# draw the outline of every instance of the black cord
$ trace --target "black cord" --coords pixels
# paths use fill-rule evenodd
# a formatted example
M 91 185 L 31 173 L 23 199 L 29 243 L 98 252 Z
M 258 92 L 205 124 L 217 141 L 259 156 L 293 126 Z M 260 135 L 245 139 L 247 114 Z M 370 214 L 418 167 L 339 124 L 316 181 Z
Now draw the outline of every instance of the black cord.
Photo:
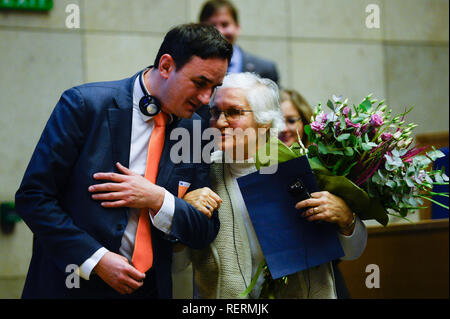
M 304 233 L 303 228 L 301 232 L 302 239 L 303 245 L 304 243 L 305 254 L 306 272 L 308 284 L 307 289 L 307 299 L 309 299 L 311 286 L 309 265 L 308 262 L 308 256 L 307 247 L 304 235 Z M 305 226 L 304 222 L 302 225 L 302 228 L 306 227 Z
M 239 269 L 241 275 L 246 289 L 248 288 L 248 286 L 246 282 L 245 277 L 243 274 L 239 260 L 239 257 L 236 244 L 235 233 L 235 219 L 233 206 L 232 206 L 230 194 L 228 190 L 226 185 L 225 174 L 225 160 L 223 156 L 222 161 L 222 173 L 224 184 L 228 197 L 230 200 L 230 204 L 232 212 L 233 228 L 233 240 L 236 256 Z

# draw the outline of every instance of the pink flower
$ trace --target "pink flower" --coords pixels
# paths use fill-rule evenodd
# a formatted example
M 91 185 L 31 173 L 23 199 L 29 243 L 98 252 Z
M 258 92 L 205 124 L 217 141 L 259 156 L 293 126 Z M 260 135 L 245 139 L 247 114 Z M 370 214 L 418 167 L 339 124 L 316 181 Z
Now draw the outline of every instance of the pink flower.
M 312 122 L 311 125 L 310 124 L 312 130 L 316 132 L 320 132 L 324 130 L 325 126 L 324 124 L 316 121 L 314 122 Z
M 393 135 L 390 133 L 382 133 L 381 135 L 381 139 L 384 141 L 389 141 L 392 137 Z
M 348 116 L 350 109 L 349 107 L 344 107 L 342 111 L 342 113 L 345 117 L 349 117 Z
M 352 122 L 347 118 L 345 120 L 347 126 L 352 127 L 358 129 L 361 127 L 361 124 L 357 123 L 359 124 L 356 124 Z
M 378 127 L 382 125 L 383 124 L 383 120 L 381 116 L 377 114 L 375 114 L 371 115 L 371 117 L 370 124 L 376 127 Z
M 340 134 L 341 130 L 340 129 L 340 122 L 335 122 L 335 131 L 336 135 Z
M 326 123 L 327 119 L 327 115 L 329 114 L 325 113 L 321 113 L 317 116 L 316 120 L 317 122 L 322 123 Z
M 426 174 L 424 170 L 421 170 L 418 175 L 415 179 L 417 183 L 422 184 L 423 181 L 425 180 Z

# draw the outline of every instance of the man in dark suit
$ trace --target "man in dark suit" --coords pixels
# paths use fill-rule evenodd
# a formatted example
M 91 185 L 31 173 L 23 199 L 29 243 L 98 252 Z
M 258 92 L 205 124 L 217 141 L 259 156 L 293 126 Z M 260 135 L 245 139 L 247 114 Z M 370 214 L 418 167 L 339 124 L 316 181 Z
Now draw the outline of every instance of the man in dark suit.
M 225 37 L 233 46 L 233 55 L 228 70 L 229 73 L 250 72 L 256 73 L 264 78 L 268 78 L 279 84 L 279 77 L 275 62 L 250 54 L 235 44 L 236 40 L 240 33 L 240 28 L 237 10 L 231 2 L 227 0 L 211 0 L 206 2 L 205 2 L 201 10 L 199 18 L 200 22 L 214 25 Z
M 213 26 L 190 24 L 176 27 L 167 33 L 153 65 L 127 79 L 111 82 L 90 83 L 72 88 L 63 93 L 50 118 L 37 145 L 16 196 L 17 211 L 33 232 L 33 253 L 22 297 L 27 298 L 172 298 L 171 266 L 172 246 L 178 242 L 194 248 L 203 248 L 213 241 L 220 225 L 216 212 L 210 219 L 181 199 L 183 190 L 207 186 L 209 182 L 208 165 L 195 161 L 181 162 L 172 161 L 171 147 L 176 143 L 171 134 L 175 129 L 189 131 L 191 151 L 194 140 L 195 121 L 200 118 L 193 113 L 202 105 L 207 104 L 215 87 L 221 84 L 232 54 L 232 47 Z M 149 234 L 151 241 L 144 244 L 144 253 L 153 257 L 150 266 L 139 268 L 133 261 L 139 226 Z M 157 170 L 156 183 L 145 183 L 152 194 L 152 198 L 143 198 L 134 192 L 143 175 L 147 176 L 147 165 L 158 152 L 161 156 L 154 166 Z M 159 131 L 159 146 L 154 148 L 151 136 Z M 157 123 L 157 118 L 169 119 L 166 125 Z M 72 269 L 82 277 L 78 281 L 73 279 Z M 148 220 L 147 224 L 141 224 L 141 217 Z M 114 182 L 103 183 L 104 178 Z

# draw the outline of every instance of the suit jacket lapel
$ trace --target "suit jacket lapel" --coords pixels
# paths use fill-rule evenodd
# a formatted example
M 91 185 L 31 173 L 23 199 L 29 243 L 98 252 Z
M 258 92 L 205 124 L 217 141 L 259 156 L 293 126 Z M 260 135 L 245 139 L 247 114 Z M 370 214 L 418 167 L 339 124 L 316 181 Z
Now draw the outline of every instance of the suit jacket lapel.
M 242 72 L 254 72 L 255 68 L 255 66 L 251 61 L 249 58 L 248 54 L 241 48 L 240 48 L 242 56 Z
M 137 73 L 136 75 L 124 81 L 122 89 L 118 90 L 118 94 L 113 98 L 114 107 L 108 109 L 108 119 L 111 138 L 113 167 L 115 167 L 115 163 L 119 162 L 126 167 L 129 167 L 129 161 L 131 141 L 132 113 L 133 103 L 132 98 L 133 86 Z
M 129 167 L 129 160 L 131 137 L 131 127 L 132 113 L 130 110 L 114 108 L 110 108 L 108 111 L 108 115 L 109 125 L 111 137 L 112 153 L 112 157 L 113 167 L 115 167 L 115 163 L 119 162 L 126 167 Z

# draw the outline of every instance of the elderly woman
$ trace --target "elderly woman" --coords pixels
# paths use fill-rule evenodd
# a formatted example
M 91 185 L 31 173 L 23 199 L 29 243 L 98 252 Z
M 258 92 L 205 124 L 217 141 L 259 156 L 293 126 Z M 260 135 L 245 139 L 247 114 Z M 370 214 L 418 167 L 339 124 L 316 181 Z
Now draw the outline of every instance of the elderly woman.
M 192 261 L 199 298 L 241 298 L 240 294 L 246 290 L 264 257 L 248 214 L 247 209 L 236 180 L 237 178 L 256 171 L 253 159 L 260 139 L 266 141 L 270 134 L 277 136 L 276 131 L 283 127 L 284 121 L 279 104 L 278 87 L 271 80 L 263 79 L 252 73 L 228 74 L 219 88 L 211 105 L 211 124 L 220 131 L 219 147 L 221 151 L 213 153 L 212 158 L 213 162 L 210 173 L 212 190 L 205 188 L 186 193 L 184 199 L 209 217 L 217 209 L 221 223 L 220 230 L 215 240 L 207 249 L 199 250 L 182 249 L 174 255 L 174 270 L 180 270 Z M 339 236 L 345 255 L 342 259 L 356 259 L 361 255 L 366 245 L 367 233 L 364 225 L 352 212 L 342 199 L 327 192 L 311 193 L 312 198 L 298 203 L 295 208 L 309 208 L 302 214 L 308 221 L 319 220 L 336 224 Z M 335 284 L 331 263 L 327 263 L 289 276 L 286 288 L 279 293 L 278 298 L 336 298 Z M 263 280 L 262 273 L 250 294 L 250 298 L 258 298 Z M 242 134 L 243 129 L 254 134 Z

